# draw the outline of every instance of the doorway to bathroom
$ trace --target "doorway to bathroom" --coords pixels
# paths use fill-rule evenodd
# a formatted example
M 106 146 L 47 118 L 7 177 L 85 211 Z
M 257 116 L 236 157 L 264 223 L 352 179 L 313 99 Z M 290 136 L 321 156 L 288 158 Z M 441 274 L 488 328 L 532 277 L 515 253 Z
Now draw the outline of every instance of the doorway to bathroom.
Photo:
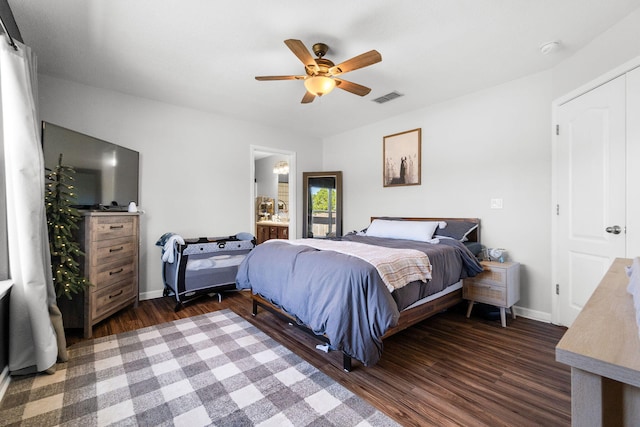
M 296 238 L 296 183 L 295 152 L 251 145 L 250 149 L 251 153 L 251 164 L 252 178 L 250 195 L 251 199 L 251 222 L 254 232 L 259 243 L 274 238 Z

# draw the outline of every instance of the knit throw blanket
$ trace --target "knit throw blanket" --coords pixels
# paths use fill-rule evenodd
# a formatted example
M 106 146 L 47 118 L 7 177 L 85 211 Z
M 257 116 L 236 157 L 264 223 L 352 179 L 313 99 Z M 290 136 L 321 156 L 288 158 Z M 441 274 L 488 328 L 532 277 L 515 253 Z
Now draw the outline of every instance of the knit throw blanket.
M 365 261 L 375 267 L 390 293 L 416 280 L 425 282 L 431 278 L 432 267 L 428 256 L 419 250 L 409 249 L 399 249 L 383 247 L 354 242 L 339 241 L 319 239 L 298 239 L 296 240 L 277 240 L 292 244 L 308 246 L 321 250 L 329 250 L 356 257 Z

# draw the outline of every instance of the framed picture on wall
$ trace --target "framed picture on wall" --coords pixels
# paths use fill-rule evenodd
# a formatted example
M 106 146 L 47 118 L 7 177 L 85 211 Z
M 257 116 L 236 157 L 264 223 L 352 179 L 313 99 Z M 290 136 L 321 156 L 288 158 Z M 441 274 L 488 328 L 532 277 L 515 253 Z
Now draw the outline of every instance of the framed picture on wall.
M 389 187 L 398 186 L 417 185 L 421 185 L 421 128 L 411 130 L 383 137 L 383 187 Z

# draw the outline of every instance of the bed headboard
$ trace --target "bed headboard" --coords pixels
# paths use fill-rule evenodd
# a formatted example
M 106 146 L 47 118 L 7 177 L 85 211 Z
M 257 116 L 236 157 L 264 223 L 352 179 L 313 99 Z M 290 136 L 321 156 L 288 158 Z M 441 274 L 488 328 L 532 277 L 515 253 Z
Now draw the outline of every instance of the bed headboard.
M 481 242 L 480 237 L 480 218 L 450 218 L 418 217 L 371 217 L 371 222 L 375 219 L 389 219 L 407 221 L 431 221 L 460 222 L 470 222 L 479 224 L 477 228 L 467 235 L 468 242 Z

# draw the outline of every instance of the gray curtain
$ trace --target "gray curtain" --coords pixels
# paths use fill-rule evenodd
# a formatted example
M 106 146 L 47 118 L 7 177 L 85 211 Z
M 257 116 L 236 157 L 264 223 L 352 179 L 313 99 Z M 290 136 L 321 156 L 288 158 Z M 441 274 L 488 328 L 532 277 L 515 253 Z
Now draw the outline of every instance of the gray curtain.
M 18 43 L 18 50 L 14 50 L 6 41 L 6 35 L 0 37 L 0 82 L 2 118 L 2 133 L 5 161 L 9 270 L 13 286 L 10 297 L 9 341 L 9 369 L 12 375 L 46 371 L 54 368 L 58 355 L 66 359 L 65 342 L 51 276 L 49 251 L 44 203 L 44 164 L 40 141 L 40 128 L 36 105 L 36 83 L 35 56 L 28 47 Z

